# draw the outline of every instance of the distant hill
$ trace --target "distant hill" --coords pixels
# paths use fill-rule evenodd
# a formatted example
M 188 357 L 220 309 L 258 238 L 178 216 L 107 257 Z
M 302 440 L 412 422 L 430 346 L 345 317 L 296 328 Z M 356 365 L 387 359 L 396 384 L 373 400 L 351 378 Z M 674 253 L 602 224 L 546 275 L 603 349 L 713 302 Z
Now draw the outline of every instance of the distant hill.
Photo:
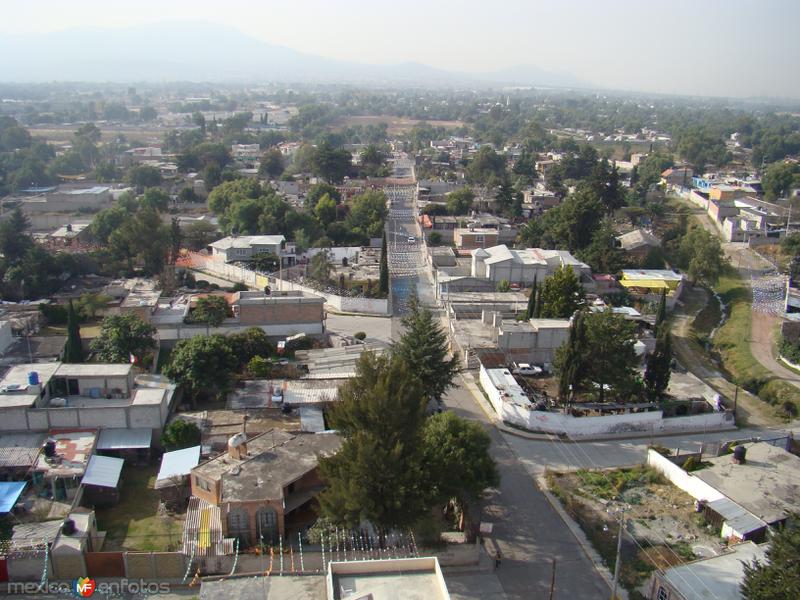
M 266 43 L 245 35 L 233 28 L 207 23 L 173 22 L 133 26 L 120 29 L 75 29 L 43 34 L 0 34 L 0 80 L 33 82 L 52 81 L 107 81 L 118 82 L 141 81 L 307 81 L 357 83 L 460 84 L 527 85 L 566 87 L 591 87 L 568 74 L 549 72 L 532 65 L 523 65 L 494 72 L 478 73 L 451 72 L 412 62 L 380 66 L 333 60 Z

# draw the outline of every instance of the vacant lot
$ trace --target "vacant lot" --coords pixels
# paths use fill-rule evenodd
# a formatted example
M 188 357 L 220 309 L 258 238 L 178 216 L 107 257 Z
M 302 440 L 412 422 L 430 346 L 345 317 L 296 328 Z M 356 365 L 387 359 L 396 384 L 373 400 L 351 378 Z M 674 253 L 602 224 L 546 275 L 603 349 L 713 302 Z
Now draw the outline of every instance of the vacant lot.
M 378 125 L 382 123 L 387 123 L 387 132 L 391 135 L 404 134 L 411 130 L 415 125 L 424 124 L 434 127 L 443 127 L 449 129 L 461 128 L 465 124 L 460 121 L 428 120 L 423 120 L 392 116 L 379 116 L 350 116 L 341 118 L 335 122 L 334 127 L 340 129 L 357 126 Z
M 135 468 L 126 466 L 122 474 L 122 486 L 120 490 L 120 502 L 115 506 L 96 510 L 98 530 L 107 532 L 103 550 L 170 551 L 179 548 L 183 525 L 182 517 L 165 513 L 159 515 L 159 496 L 153 488 L 159 467 L 153 466 Z
M 612 513 L 617 507 L 626 506 L 627 535 L 623 537 L 621 580 L 631 594 L 631 599 L 642 598 L 635 589 L 646 582 L 654 568 L 662 568 L 718 553 L 721 548 L 721 542 L 716 533 L 708 528 L 694 511 L 694 501 L 690 496 L 662 479 L 658 473 L 646 467 L 600 471 L 581 470 L 569 473 L 548 472 L 548 483 L 566 510 L 579 524 L 608 567 L 614 569 L 618 530 L 618 522 Z

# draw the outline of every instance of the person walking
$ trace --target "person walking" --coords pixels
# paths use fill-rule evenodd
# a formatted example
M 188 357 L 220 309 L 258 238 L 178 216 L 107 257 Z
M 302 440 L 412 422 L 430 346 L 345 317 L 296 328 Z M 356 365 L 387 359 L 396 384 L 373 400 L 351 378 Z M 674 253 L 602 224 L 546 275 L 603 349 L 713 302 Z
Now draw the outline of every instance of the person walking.
M 501 561 L 501 553 L 498 548 L 495 558 L 494 567 L 495 571 L 496 570 L 500 567 Z

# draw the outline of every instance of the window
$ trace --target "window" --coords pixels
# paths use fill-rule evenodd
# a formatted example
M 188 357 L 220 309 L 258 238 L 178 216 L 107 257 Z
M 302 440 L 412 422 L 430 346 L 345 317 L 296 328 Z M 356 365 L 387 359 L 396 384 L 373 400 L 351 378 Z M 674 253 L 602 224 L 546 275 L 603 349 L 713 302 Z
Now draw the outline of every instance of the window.
M 204 480 L 197 477 L 195 477 L 195 481 L 197 486 L 202 490 L 205 491 L 210 491 L 210 486 L 207 481 Z
M 485 239 L 484 235 L 476 235 L 475 238 L 475 243 L 478 244 L 482 244 L 484 243 Z
M 657 600 L 668 600 L 668 594 L 667 590 L 663 587 L 659 586 L 657 594 Z

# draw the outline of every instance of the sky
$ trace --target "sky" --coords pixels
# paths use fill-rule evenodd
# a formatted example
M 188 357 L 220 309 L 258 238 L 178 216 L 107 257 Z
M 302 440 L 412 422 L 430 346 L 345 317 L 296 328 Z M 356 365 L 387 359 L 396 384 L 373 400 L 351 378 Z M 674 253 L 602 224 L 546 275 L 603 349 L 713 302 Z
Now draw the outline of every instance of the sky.
M 508 0 L 407 0 L 403 2 L 376 0 L 215 0 L 136 0 L 1 0 L 0 33 L 50 32 L 79 27 L 107 28 L 161 21 L 205 21 L 229 25 L 259 40 L 330 58 L 374 64 L 418 62 L 439 68 L 467 72 L 492 71 L 529 63 L 550 71 L 569 73 L 590 84 L 613 89 L 714 96 L 758 96 L 800 98 L 800 36 L 796 32 L 800 19 L 800 0 Z

